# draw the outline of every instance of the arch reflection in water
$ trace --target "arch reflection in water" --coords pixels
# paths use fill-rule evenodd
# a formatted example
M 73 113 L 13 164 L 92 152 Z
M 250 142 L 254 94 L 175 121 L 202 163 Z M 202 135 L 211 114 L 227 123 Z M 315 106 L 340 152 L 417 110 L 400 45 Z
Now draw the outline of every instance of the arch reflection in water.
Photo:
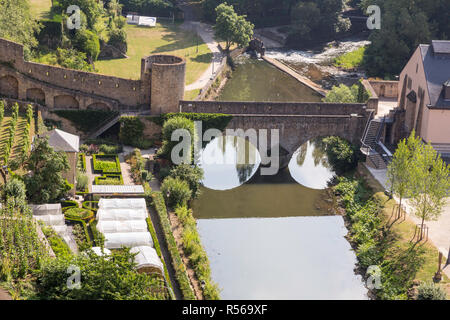
M 260 165 L 261 159 L 257 148 L 248 141 L 240 137 L 234 136 L 223 136 L 214 139 L 200 152 L 199 159 L 199 165 L 204 171 L 204 178 L 202 182 L 205 187 L 216 190 L 228 190 L 240 186 L 251 178 L 255 173 Z
M 309 141 L 302 145 L 293 155 L 289 163 L 289 170 L 292 177 L 295 180 L 300 184 L 311 189 L 323 189 L 327 188 L 327 183 L 335 174 L 330 165 L 326 153 L 324 144 L 322 138 L 317 138 Z

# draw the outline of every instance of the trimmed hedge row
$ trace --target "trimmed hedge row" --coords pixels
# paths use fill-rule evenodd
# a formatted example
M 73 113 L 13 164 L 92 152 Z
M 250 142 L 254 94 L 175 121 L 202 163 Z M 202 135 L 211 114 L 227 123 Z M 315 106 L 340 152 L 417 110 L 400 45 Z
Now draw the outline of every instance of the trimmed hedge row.
M 98 205 L 98 201 L 84 201 L 82 204 L 82 208 L 90 210 L 96 213 L 99 207 Z
M 81 208 L 76 208 L 72 207 L 65 210 L 64 214 L 66 219 L 84 220 L 86 221 L 91 219 L 95 216 L 92 210 Z
M 161 192 L 153 192 L 151 196 L 152 196 L 152 203 L 159 217 L 164 233 L 165 238 L 171 257 L 177 280 L 181 290 L 184 300 L 195 300 L 195 295 L 191 286 L 187 273 L 186 269 L 182 260 L 174 237 L 171 228 L 163 196 L 162 196 Z
M 180 116 L 184 117 L 193 121 L 202 121 L 202 129 L 203 133 L 207 130 L 213 128 L 222 131 L 225 129 L 233 117 L 232 115 L 216 113 L 212 114 L 208 113 L 188 113 L 183 112 L 179 113 L 172 113 L 162 114 L 156 117 L 148 117 L 149 120 L 162 127 L 165 121 L 176 116 Z
M 110 174 L 121 174 L 121 170 L 119 157 L 116 155 L 106 155 L 94 154 L 92 157 L 93 161 L 94 171 L 95 173 Z M 107 161 L 101 159 L 111 159 L 112 157 L 115 161 Z
M 86 155 L 83 153 L 81 153 L 77 156 L 79 157 L 78 160 L 78 167 L 82 172 L 86 172 Z
M 106 174 L 99 177 L 95 177 L 94 183 L 96 184 L 94 185 L 123 185 L 124 183 L 122 175 L 120 175 Z
M 72 218 L 70 217 L 66 217 L 65 215 L 65 220 L 81 223 L 82 226 L 85 234 L 85 236 L 87 240 L 90 245 L 91 247 L 93 243 L 91 238 L 90 238 L 86 222 L 84 220 Z

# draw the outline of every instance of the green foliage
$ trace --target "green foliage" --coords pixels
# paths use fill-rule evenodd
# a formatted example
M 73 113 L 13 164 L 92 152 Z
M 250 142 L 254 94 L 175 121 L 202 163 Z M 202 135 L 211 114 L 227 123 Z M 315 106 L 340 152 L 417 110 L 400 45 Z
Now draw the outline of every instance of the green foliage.
M 33 220 L 31 210 L 27 206 L 22 210 L 15 207 L 13 203 L 8 203 L 0 208 L 0 281 L 11 282 L 26 278 L 33 270 L 39 268 L 42 262 L 47 256 L 47 252 L 43 244 L 39 239 L 36 228 L 36 224 Z
M 91 210 L 86 209 L 82 208 L 70 208 L 67 210 L 65 210 L 64 214 L 67 219 L 79 220 L 83 220 L 87 221 L 93 218 L 94 214 Z
M 358 86 L 356 85 L 351 86 L 353 87 L 349 87 L 341 83 L 338 87 L 333 85 L 332 89 L 327 94 L 325 98 L 323 98 L 323 102 L 334 103 L 357 103 L 358 101 Z
M 65 200 L 61 202 L 61 206 L 63 210 L 63 211 L 67 208 L 78 208 L 78 202 L 77 202 L 73 200 Z
M 177 117 L 173 117 L 164 122 L 163 129 L 162 127 L 163 144 L 161 150 L 160 148 L 157 154 L 167 159 L 171 159 L 172 149 L 180 142 L 176 141 L 172 141 L 172 136 L 173 132 L 179 129 L 186 130 L 188 131 L 191 139 L 191 145 L 190 149 L 186 151 L 188 155 L 182 154 L 184 159 L 190 162 L 192 159 L 192 145 L 195 139 L 195 130 L 193 121 L 183 117 L 179 116 Z
M 152 195 L 152 203 L 159 217 L 160 222 L 164 233 L 164 237 L 166 241 L 168 249 L 170 253 L 173 267 L 175 271 L 176 278 L 180 288 L 184 300 L 195 300 L 195 295 L 190 285 L 189 279 L 187 275 L 185 267 L 178 250 L 177 244 L 173 235 L 164 200 L 164 198 L 160 192 L 154 192 Z
M 171 118 L 181 116 L 190 120 L 195 121 L 202 121 L 202 135 L 207 130 L 213 128 L 222 131 L 225 129 L 233 117 L 232 115 L 216 113 L 185 113 L 172 113 L 162 114 L 158 117 L 150 117 L 149 119 L 158 125 L 163 127 L 164 122 Z
M 175 166 L 171 169 L 170 174 L 171 177 L 186 181 L 189 185 L 189 187 L 192 191 L 192 197 L 197 198 L 200 194 L 200 182 L 203 178 L 203 170 L 197 166 L 193 166 L 186 164 L 180 164 L 182 165 Z
M 439 285 L 432 282 L 424 282 L 419 285 L 418 290 L 418 300 L 446 300 L 447 296 L 445 290 L 440 286 Z
M 127 34 L 125 30 L 123 29 L 118 28 L 114 28 L 109 31 L 109 39 L 107 43 L 112 46 L 113 46 L 118 49 L 123 53 L 127 53 Z
M 100 45 L 98 36 L 91 31 L 86 29 L 82 29 L 77 31 L 73 43 L 75 48 L 82 52 L 86 53 L 88 59 L 92 61 L 96 61 L 100 52 Z
M 381 17 L 382 25 L 381 29 L 373 31 L 368 39 L 372 42 L 367 49 L 364 58 L 364 66 L 370 76 L 375 76 L 393 79 L 393 76 L 398 75 L 407 62 L 418 45 L 422 43 L 429 43 L 431 39 L 448 39 L 450 32 L 450 26 L 448 22 L 448 12 L 450 12 L 450 2 L 437 0 L 423 1 L 397 0 L 378 0 L 372 1 L 364 0 L 362 3 L 364 9 L 369 5 L 378 5 L 381 9 Z
M 39 204 L 44 203 L 55 202 L 64 196 L 70 189 L 62 175 L 63 172 L 69 170 L 69 166 L 66 154 L 63 152 L 56 152 L 50 146 L 46 137 L 36 138 L 34 142 L 34 148 L 26 160 L 25 165 L 26 169 L 32 172 L 31 176 L 26 174 L 23 178 L 26 185 L 28 199 L 33 203 Z
M 137 12 L 142 15 L 146 15 L 167 17 L 171 17 L 173 13 L 177 10 L 175 6 L 173 1 L 167 0 L 123 0 L 119 1 L 123 4 L 125 11 L 130 12 Z
M 24 211 L 27 205 L 26 198 L 26 190 L 25 185 L 23 181 L 17 178 L 13 178 L 8 180 L 3 190 L 3 197 L 7 203 L 10 203 L 13 207 L 18 208 Z
M 95 172 L 105 174 L 121 174 L 121 170 L 119 157 L 115 155 L 105 155 L 95 154 L 92 156 L 93 162 L 93 168 Z
M 252 23 L 247 21 L 245 16 L 239 16 L 234 10 L 233 6 L 223 3 L 215 8 L 216 14 L 216 23 L 214 27 L 215 35 L 218 38 L 226 42 L 226 50 L 228 50 L 232 44 L 236 44 L 240 47 L 246 47 L 249 43 L 253 36 L 253 32 L 254 26 Z
M 341 68 L 348 70 L 353 70 L 361 66 L 366 48 L 367 47 L 361 47 L 353 51 L 348 52 L 334 59 L 334 65 Z
M 99 152 L 106 154 L 117 154 L 123 151 L 121 150 L 123 149 L 121 145 L 114 145 L 100 144 L 99 147 Z
M 61 117 L 71 121 L 75 126 L 79 130 L 87 133 L 92 131 L 92 129 L 97 127 L 99 123 L 102 123 L 108 119 L 112 117 L 117 115 L 118 113 L 114 111 L 94 110 L 56 110 L 52 112 Z
M 168 177 L 163 181 L 161 186 L 161 190 L 168 205 L 174 208 L 178 206 L 184 206 L 191 197 L 193 192 L 190 190 L 188 182 L 185 181 L 178 178 Z
M 203 291 L 205 299 L 210 300 L 216 300 L 220 299 L 218 286 L 211 279 L 211 273 L 208 256 L 202 246 L 199 234 L 198 235 L 196 222 L 191 210 L 186 207 L 178 207 L 175 212 L 183 226 L 182 239 L 185 252 L 188 256 L 199 281 L 205 281 L 205 287 Z
M 124 183 L 122 175 L 118 175 L 106 174 L 108 175 L 103 175 L 99 177 L 95 177 L 95 184 L 98 185 L 123 185 Z
M 2 0 L 0 3 L 0 25 L 2 26 L 0 29 L 0 37 L 20 43 L 24 45 L 24 51 L 27 56 L 31 48 L 37 46 L 37 41 L 34 34 L 39 30 L 39 26 L 30 12 L 29 3 L 27 0 Z
M 41 269 L 36 272 L 37 281 L 37 298 L 49 300 L 144 300 L 163 299 L 167 298 L 167 293 L 161 293 L 160 280 L 156 277 L 145 274 L 138 273 L 135 269 L 134 255 L 130 253 L 128 248 L 114 251 L 110 256 L 103 255 L 99 256 L 90 250 L 85 250 L 86 254 L 83 254 L 63 259 L 54 259 L 47 262 Z M 70 289 L 67 285 L 67 271 L 70 265 L 79 267 L 81 275 L 81 287 L 78 289 Z
M 80 153 L 79 152 L 78 157 L 77 167 L 80 172 L 86 172 L 86 157 L 85 153 Z M 81 151 L 81 146 L 80 149 Z
M 0 100 L 0 126 L 3 120 L 4 116 L 4 114 L 5 102 L 2 100 Z
M 85 192 L 88 187 L 89 183 L 89 179 L 87 175 L 82 173 L 78 172 L 76 178 L 76 190 L 78 191 Z
M 123 116 L 120 120 L 121 124 L 119 136 L 121 142 L 124 144 L 144 149 L 150 148 L 153 142 L 148 141 L 143 138 L 143 133 L 144 125 L 138 117 L 132 116 Z
M 358 151 L 357 147 L 351 144 L 345 140 L 339 137 L 334 136 L 323 139 L 329 162 L 333 168 L 334 171 L 339 174 L 352 170 L 356 167 L 358 160 Z
M 49 226 L 43 225 L 41 228 L 49 243 L 52 249 L 56 256 L 62 258 L 67 257 L 71 257 L 72 253 L 69 247 L 61 237 Z
M 59 13 L 65 13 L 66 8 L 73 4 L 75 4 L 80 7 L 81 12 L 83 13 L 86 20 L 87 25 L 82 24 L 82 28 L 86 28 L 93 29 L 96 23 L 104 12 L 103 3 L 96 0 L 77 0 L 76 3 L 73 3 L 73 0 L 58 0 L 59 4 L 59 7 L 62 12 Z
M 82 207 L 86 209 L 93 210 L 91 211 L 97 212 L 98 208 L 99 208 L 98 203 L 98 201 L 85 201 L 82 203 Z

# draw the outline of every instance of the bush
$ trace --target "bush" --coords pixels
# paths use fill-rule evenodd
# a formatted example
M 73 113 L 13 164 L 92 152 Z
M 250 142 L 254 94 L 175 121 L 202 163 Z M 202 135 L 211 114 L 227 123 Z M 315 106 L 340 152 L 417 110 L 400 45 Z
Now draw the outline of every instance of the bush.
M 100 52 L 100 44 L 99 39 L 97 35 L 91 31 L 86 29 L 77 30 L 74 40 L 74 44 L 75 48 L 82 52 L 86 53 L 87 57 L 92 61 L 96 61 Z
M 183 155 L 184 160 L 190 163 L 192 160 L 192 145 L 195 139 L 195 130 L 193 121 L 183 117 L 179 116 L 168 119 L 164 124 L 162 129 L 163 143 L 161 150 L 160 148 L 157 154 L 167 159 L 171 159 L 171 154 L 173 147 L 180 143 L 177 141 L 172 141 L 172 136 L 173 132 L 179 129 L 183 129 L 188 131 L 190 135 L 191 139 L 191 146 L 187 151 L 187 155 Z
M 443 288 L 440 286 L 431 282 L 424 282 L 426 283 L 421 283 L 418 288 L 418 300 L 446 300 L 447 295 Z
M 118 145 L 114 145 L 100 144 L 99 147 L 99 152 L 106 154 L 117 154 L 121 152 L 122 152 L 122 146 Z
M 91 219 L 94 215 L 94 213 L 90 210 L 82 208 L 70 208 L 64 212 L 65 218 L 75 220 L 84 220 L 86 221 Z
M 77 202 L 73 200 L 66 200 L 61 202 L 61 207 L 63 208 L 63 212 L 65 208 L 70 208 L 74 207 L 77 208 L 79 207 L 78 202 Z
M 79 172 L 77 174 L 76 181 L 77 179 L 76 190 L 79 191 L 84 192 L 88 189 L 89 179 L 87 175 Z
M 199 196 L 200 192 L 200 182 L 203 178 L 203 170 L 197 166 L 193 166 L 186 164 L 182 164 L 174 167 L 170 172 L 170 176 L 174 178 L 178 178 L 187 182 L 189 186 L 192 191 L 192 197 L 195 198 Z
M 138 117 L 132 116 L 124 116 L 120 118 L 120 123 L 121 123 L 119 136 L 120 140 L 124 144 L 134 146 L 135 142 L 141 139 L 143 134 L 144 125 Z
M 174 208 L 177 206 L 184 206 L 191 197 L 192 193 L 187 182 L 178 178 L 168 177 L 162 182 L 161 190 L 168 205 Z
M 82 208 L 83 208 L 97 212 L 97 211 L 99 207 L 98 205 L 98 201 L 84 201 L 82 204 Z
M 95 184 L 98 185 L 122 185 L 124 184 L 122 175 L 103 175 L 99 177 L 95 177 Z
M 49 226 L 41 226 L 41 228 L 49 243 L 53 251 L 58 258 L 61 257 L 69 257 L 73 254 L 72 253 L 69 247 L 61 237 L 57 235 L 55 231 Z
M 81 172 L 86 172 L 86 157 L 85 153 L 80 153 L 78 156 L 78 160 L 77 167 Z M 81 151 L 81 148 L 80 149 Z M 87 152 L 87 149 L 86 150 Z

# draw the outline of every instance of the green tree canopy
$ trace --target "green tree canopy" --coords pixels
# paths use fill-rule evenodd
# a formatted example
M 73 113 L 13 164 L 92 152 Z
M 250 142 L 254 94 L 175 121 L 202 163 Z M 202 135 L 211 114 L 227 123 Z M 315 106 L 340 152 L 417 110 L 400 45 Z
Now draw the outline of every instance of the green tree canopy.
M 251 22 L 247 21 L 245 16 L 239 16 L 234 10 L 233 5 L 227 5 L 227 3 L 220 4 L 216 9 L 215 8 L 217 17 L 216 19 L 216 23 L 214 27 L 216 37 L 225 41 L 226 43 L 226 50 L 228 50 L 232 44 L 236 44 L 241 47 L 247 46 L 253 36 L 253 32 L 254 26 Z
M 354 103 L 358 102 L 358 86 L 356 85 L 351 86 L 353 87 L 349 87 L 343 84 L 341 84 L 337 87 L 338 86 L 333 86 L 332 88 L 323 99 L 324 102 L 333 103 Z
M 66 194 L 71 188 L 61 174 L 69 169 L 69 164 L 67 159 L 67 155 L 63 152 L 56 152 L 49 144 L 47 138 L 43 137 L 35 140 L 33 149 L 25 163 L 25 168 L 32 172 L 24 176 L 24 179 L 27 190 L 27 195 L 30 202 L 38 204 L 53 202 L 58 200 Z

